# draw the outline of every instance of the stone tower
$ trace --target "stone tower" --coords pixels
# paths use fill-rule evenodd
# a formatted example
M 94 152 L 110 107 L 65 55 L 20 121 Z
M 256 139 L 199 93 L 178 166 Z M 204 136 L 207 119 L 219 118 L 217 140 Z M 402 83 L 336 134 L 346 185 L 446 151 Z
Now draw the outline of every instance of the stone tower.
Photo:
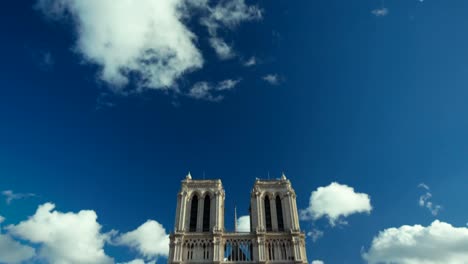
M 287 263 L 306 264 L 305 235 L 300 231 L 296 201 L 296 196 L 289 180 L 283 174 L 280 179 L 270 180 L 256 180 L 251 194 L 250 211 L 250 232 L 227 232 L 224 227 L 224 201 L 225 195 L 221 180 L 193 180 L 189 173 L 183 182 L 178 196 L 175 226 L 175 230 L 170 236 L 170 248 L 168 263 L 176 263 L 180 264 L 191 263 Z

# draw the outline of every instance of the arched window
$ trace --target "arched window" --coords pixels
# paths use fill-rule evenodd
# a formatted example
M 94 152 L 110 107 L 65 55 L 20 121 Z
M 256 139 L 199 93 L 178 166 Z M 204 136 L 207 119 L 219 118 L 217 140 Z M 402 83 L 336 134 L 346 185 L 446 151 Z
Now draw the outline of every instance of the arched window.
M 195 194 L 192 198 L 190 214 L 189 232 L 196 232 L 197 225 L 197 221 L 198 203 L 198 196 Z
M 210 226 L 210 196 L 207 194 L 205 197 L 204 202 L 203 219 L 203 232 L 209 232 Z
M 268 231 L 272 231 L 272 224 L 271 213 L 270 204 L 270 200 L 268 195 L 266 195 L 264 199 L 265 216 L 266 220 L 266 230 Z
M 284 231 L 284 226 L 283 215 L 281 199 L 279 195 L 277 195 L 276 200 L 276 210 L 277 216 L 278 230 L 280 231 Z

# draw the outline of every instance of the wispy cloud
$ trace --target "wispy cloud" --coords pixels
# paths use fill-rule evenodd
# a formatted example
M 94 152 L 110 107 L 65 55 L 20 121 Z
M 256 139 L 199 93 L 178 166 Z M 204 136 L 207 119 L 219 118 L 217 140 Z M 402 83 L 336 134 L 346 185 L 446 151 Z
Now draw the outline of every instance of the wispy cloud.
M 323 237 L 324 233 L 323 231 L 317 229 L 313 229 L 307 233 L 307 236 L 311 238 L 313 242 L 315 242 L 322 237 Z
M 433 204 L 432 200 L 431 202 L 432 197 L 432 193 L 430 191 L 430 187 L 427 185 L 423 183 L 418 184 L 418 188 L 421 188 L 425 190 L 425 193 L 419 197 L 419 201 L 418 202 L 419 206 L 427 208 L 431 213 L 433 216 L 437 216 L 442 207 L 441 205 Z
M 272 85 L 278 85 L 280 82 L 280 77 L 276 74 L 268 74 L 264 76 L 263 75 L 262 79 Z
M 383 7 L 381 8 L 375 9 L 371 11 L 372 14 L 378 17 L 382 17 L 388 15 L 389 11 L 387 8 Z
M 254 56 L 253 56 L 250 58 L 246 61 L 245 61 L 243 65 L 247 67 L 251 67 L 256 65 L 258 62 L 257 63 L 257 58 Z
M 214 37 L 210 38 L 210 43 L 213 48 L 220 59 L 224 60 L 232 58 L 235 56 L 234 52 L 230 46 L 222 39 L 217 37 Z
M 15 193 L 11 190 L 4 190 L 6 191 L 2 191 L 2 194 L 5 198 L 6 203 L 9 204 L 15 200 L 23 199 L 31 197 L 35 197 L 36 195 L 32 193 Z
M 195 83 L 190 90 L 188 94 L 189 97 L 196 99 L 204 100 L 214 102 L 219 102 L 223 100 L 225 96 L 220 92 L 231 90 L 237 86 L 241 79 L 228 79 L 222 81 L 215 85 L 211 83 L 203 81 Z

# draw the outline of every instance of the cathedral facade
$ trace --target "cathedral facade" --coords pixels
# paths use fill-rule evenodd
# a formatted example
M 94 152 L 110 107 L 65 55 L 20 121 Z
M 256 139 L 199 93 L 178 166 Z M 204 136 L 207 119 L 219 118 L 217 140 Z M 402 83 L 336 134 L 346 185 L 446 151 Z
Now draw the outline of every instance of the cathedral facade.
M 181 189 L 178 195 L 174 232 L 170 236 L 170 250 L 168 260 L 168 264 L 203 263 L 286 263 L 307 264 L 304 233 L 300 230 L 296 200 L 296 196 L 289 180 L 283 175 L 280 179 L 270 180 L 256 180 L 252 189 L 250 199 L 250 232 L 227 232 L 224 227 L 224 208 L 225 194 L 221 180 L 193 180 L 190 174 L 181 182 Z

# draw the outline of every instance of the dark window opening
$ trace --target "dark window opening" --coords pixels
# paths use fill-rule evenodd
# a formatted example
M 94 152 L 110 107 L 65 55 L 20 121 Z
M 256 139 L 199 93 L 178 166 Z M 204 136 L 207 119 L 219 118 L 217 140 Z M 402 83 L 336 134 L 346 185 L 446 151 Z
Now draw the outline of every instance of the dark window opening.
M 281 199 L 279 195 L 276 198 L 276 211 L 277 215 L 278 229 L 280 231 L 284 231 L 284 226 L 283 215 Z
M 197 221 L 198 203 L 198 196 L 196 195 L 195 194 L 192 198 L 190 214 L 189 232 L 196 232 L 197 225 Z
M 272 231 L 272 224 L 271 213 L 270 204 L 270 200 L 268 196 L 265 196 L 264 201 L 265 212 L 266 222 L 266 230 L 268 231 Z
M 208 232 L 210 228 L 210 199 L 209 195 L 206 195 L 204 201 L 203 219 L 203 232 Z

